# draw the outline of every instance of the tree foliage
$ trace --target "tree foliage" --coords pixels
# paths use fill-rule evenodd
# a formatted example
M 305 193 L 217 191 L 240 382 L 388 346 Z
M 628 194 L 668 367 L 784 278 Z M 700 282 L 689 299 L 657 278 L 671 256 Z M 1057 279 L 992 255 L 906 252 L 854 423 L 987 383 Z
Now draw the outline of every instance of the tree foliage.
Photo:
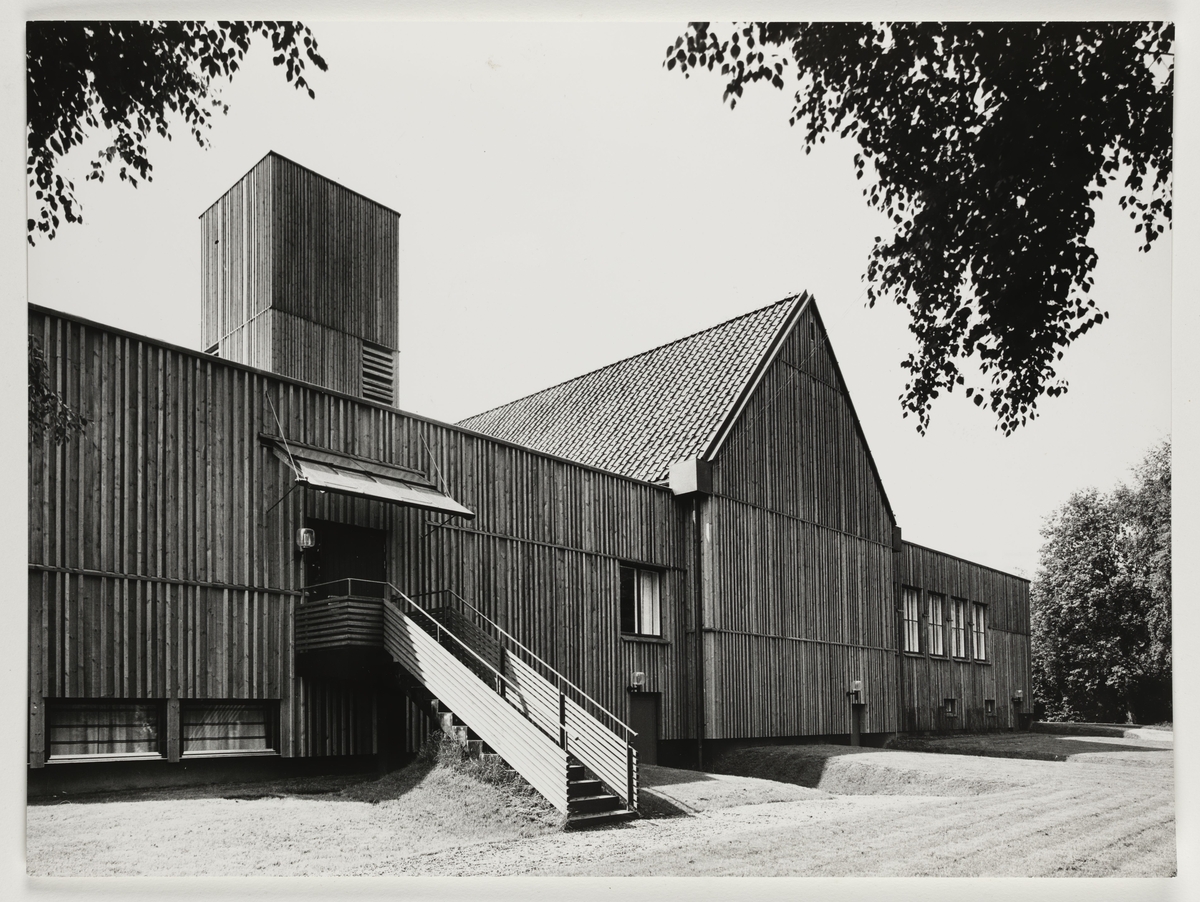
M 1134 483 L 1106 495 L 1091 489 L 1074 494 L 1045 524 L 1038 574 L 1031 590 L 1035 696 L 1047 706 L 1047 715 L 1053 718 L 1116 722 L 1154 722 L 1171 718 L 1171 499 L 1170 441 L 1155 447 L 1136 470 Z
M 877 237 L 867 267 L 868 303 L 889 297 L 907 308 L 918 349 L 901 363 L 909 377 L 900 404 L 925 433 L 933 399 L 962 385 L 976 405 L 988 405 L 1006 435 L 1035 416 L 1038 399 L 1068 390 L 1055 368 L 1065 348 L 1108 316 L 1089 296 L 1097 256 L 1087 239 L 1095 219 L 1093 204 L 1115 182 L 1145 251 L 1171 222 L 1173 27 L 1166 23 L 1047 23 L 739 24 L 719 31 L 697 22 L 667 50 L 666 67 L 688 74 L 695 69 L 718 70 L 726 81 L 724 98 L 732 108 L 754 82 L 796 88 L 791 123 L 803 128 L 807 152 L 831 135 L 858 142 L 855 166 L 869 204 L 889 216 L 894 234 Z M 973 357 L 984 384 L 967 386 L 960 364 Z
M 63 157 L 84 140 L 85 132 L 105 129 L 113 140 L 93 161 L 87 178 L 103 181 L 108 165 L 117 164 L 119 178 L 136 187 L 138 180 L 150 181 L 152 170 L 145 143 L 152 132 L 170 139 L 172 118 L 179 117 L 202 148 L 207 145 L 206 132 L 216 111 L 227 112 L 217 93 L 216 79 L 233 77 L 256 35 L 271 40 L 275 65 L 284 67 L 288 83 L 315 96 L 305 77 L 306 63 L 327 69 L 310 29 L 297 22 L 114 22 L 36 21 L 27 25 L 28 178 L 35 200 L 27 225 L 30 244 L 38 231 L 53 239 L 61 220 L 80 223 L 83 219 L 72 181 L 56 171 Z

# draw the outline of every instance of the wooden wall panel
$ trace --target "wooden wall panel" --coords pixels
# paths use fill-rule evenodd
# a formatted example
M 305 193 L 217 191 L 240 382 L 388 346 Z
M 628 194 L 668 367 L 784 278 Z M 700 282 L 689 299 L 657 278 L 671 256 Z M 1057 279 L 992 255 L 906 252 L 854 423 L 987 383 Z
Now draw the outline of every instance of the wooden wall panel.
M 347 394 L 360 395 L 362 387 L 362 339 L 275 309 L 271 314 L 271 340 L 274 351 L 272 370 L 280 375 L 312 383 Z
M 297 677 L 292 695 L 294 702 L 287 718 L 290 734 L 283 752 L 284 756 L 317 757 L 376 754 L 379 750 L 378 702 L 374 692 L 359 686 Z
M 398 347 L 398 214 L 367 198 L 278 155 L 271 155 L 272 176 L 274 275 L 273 305 L 279 310 L 394 350 Z
M 35 308 L 29 326 L 45 347 L 54 387 L 90 421 L 86 434 L 60 446 L 44 445 L 30 461 L 30 668 L 32 701 L 44 696 L 278 698 L 285 749 L 307 755 L 320 744 L 298 732 L 329 721 L 311 718 L 294 677 L 293 611 L 303 584 L 303 564 L 293 545 L 294 532 L 311 517 L 387 529 L 390 535 L 389 579 L 412 594 L 450 587 L 478 605 L 620 717 L 625 717 L 625 689 L 631 669 L 647 671 L 649 687 L 663 692 L 664 739 L 686 737 L 689 686 L 682 669 L 685 640 L 683 611 L 692 591 L 684 574 L 692 545 L 686 519 L 668 490 L 549 458 L 407 414 Z M 295 487 L 292 473 L 258 438 L 282 429 L 288 439 L 420 470 L 477 513 L 473 522 Z M 663 645 L 630 644 L 619 637 L 618 566 L 623 560 L 656 567 L 664 573 Z
M 852 681 L 862 679 L 866 687 L 865 732 L 890 732 L 898 729 L 895 615 L 895 569 L 892 516 L 819 320 L 809 307 L 789 333 L 713 463 L 714 496 L 706 503 L 703 573 L 705 584 L 706 734 L 710 739 L 849 734 L 852 709 L 846 694 Z
M 202 301 L 201 342 L 204 349 L 220 343 L 222 357 L 239 360 L 254 366 L 269 366 L 270 357 L 260 357 L 262 348 L 239 340 L 230 347 L 228 336 L 270 308 L 273 293 L 271 255 L 274 240 L 272 210 L 273 159 L 269 156 L 259 161 L 251 170 L 201 215 L 201 293 Z M 250 356 L 235 356 L 238 351 Z
M 1024 706 L 1031 706 L 1031 661 L 1028 580 L 907 542 L 903 548 L 901 578 L 904 585 L 920 590 L 922 650 L 921 654 L 904 653 L 902 663 L 902 710 L 904 730 L 917 731 L 1010 729 L 1018 724 L 1017 712 L 1011 701 L 1018 689 L 1024 691 Z M 930 656 L 925 645 L 927 634 L 927 599 L 930 591 L 945 596 L 947 606 L 953 597 L 987 605 L 987 659 L 981 662 Z M 949 719 L 940 709 L 946 698 L 957 698 L 958 716 Z M 985 700 L 995 700 L 995 716 L 985 714 Z
M 711 630 L 704 635 L 710 665 L 705 688 L 707 738 L 720 739 L 839 735 L 851 732 L 851 704 L 847 693 L 853 680 L 864 681 L 864 732 L 893 732 L 896 728 L 896 658 L 893 650 L 813 641 L 799 638 Z
M 232 587 L 188 585 L 180 582 L 33 568 L 29 579 L 29 603 L 31 695 L 44 698 L 279 698 L 286 693 L 289 668 L 286 652 L 293 642 L 293 596 L 267 591 L 246 591 Z

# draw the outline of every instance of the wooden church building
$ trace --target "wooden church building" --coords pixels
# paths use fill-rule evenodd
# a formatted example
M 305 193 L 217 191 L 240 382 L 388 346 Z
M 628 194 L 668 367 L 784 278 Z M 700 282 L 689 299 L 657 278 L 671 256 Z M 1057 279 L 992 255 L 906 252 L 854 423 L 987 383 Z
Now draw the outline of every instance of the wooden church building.
M 576 812 L 582 779 L 595 780 L 627 810 L 636 807 L 638 762 L 705 766 L 730 745 L 820 740 L 878 742 L 899 732 L 1019 728 L 1030 683 L 1030 600 L 1026 580 L 903 540 L 813 299 L 800 294 L 460 422 L 447 424 L 396 409 L 399 214 L 271 152 L 201 215 L 203 353 L 32 306 L 29 330 L 44 349 L 53 389 L 88 420 L 85 433 L 31 447 L 29 479 L 29 759 L 31 781 L 148 779 L 223 767 L 345 766 L 402 759 L 435 724 L 499 753 L 562 810 Z

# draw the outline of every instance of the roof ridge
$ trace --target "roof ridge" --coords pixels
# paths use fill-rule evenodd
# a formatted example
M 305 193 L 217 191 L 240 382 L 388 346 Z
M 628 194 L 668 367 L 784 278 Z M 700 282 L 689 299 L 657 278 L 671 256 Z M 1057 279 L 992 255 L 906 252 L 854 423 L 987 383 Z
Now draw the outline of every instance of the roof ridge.
M 744 313 L 644 351 L 636 353 L 530 393 L 456 421 L 455 426 L 507 407 L 511 406 L 604 371 L 695 338 L 700 335 L 726 327 L 739 320 L 759 314 L 784 304 L 797 302 L 807 296 L 806 291 L 799 291 L 777 301 Z

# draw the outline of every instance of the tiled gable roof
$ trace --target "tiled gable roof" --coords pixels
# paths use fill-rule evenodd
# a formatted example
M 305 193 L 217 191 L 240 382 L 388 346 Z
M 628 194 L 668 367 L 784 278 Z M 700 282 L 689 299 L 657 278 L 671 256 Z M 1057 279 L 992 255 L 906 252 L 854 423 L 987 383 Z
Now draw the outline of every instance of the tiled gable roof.
M 799 294 L 686 337 L 466 419 L 457 425 L 520 445 L 630 477 L 652 481 L 665 480 L 670 463 L 704 454 L 761 370 L 784 329 L 808 297 Z

